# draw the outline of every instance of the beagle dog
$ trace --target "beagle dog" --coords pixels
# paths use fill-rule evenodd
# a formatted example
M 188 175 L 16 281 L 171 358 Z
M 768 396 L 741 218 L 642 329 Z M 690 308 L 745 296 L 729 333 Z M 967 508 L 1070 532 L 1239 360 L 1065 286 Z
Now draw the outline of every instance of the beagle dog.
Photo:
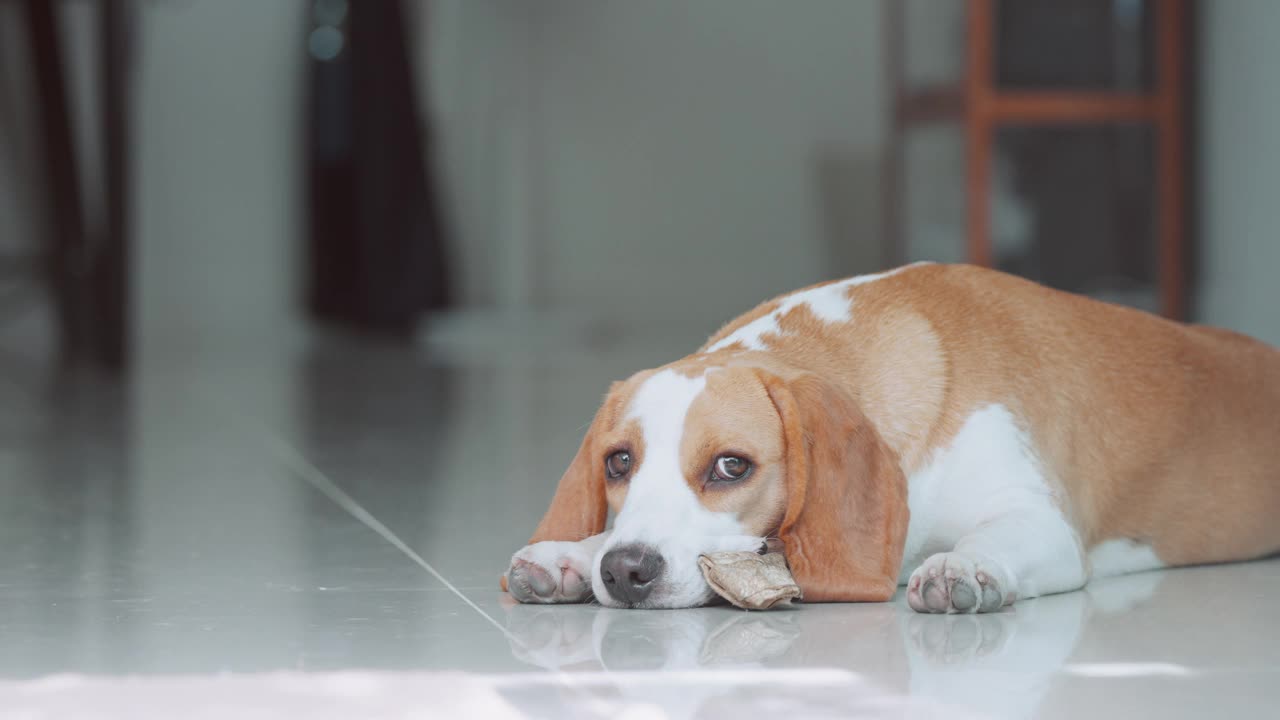
M 1080 589 L 1090 578 L 1171 566 L 1253 559 L 1280 551 L 1280 351 L 1234 332 L 1173 322 L 1146 313 L 1058 291 L 992 270 L 956 265 L 917 264 L 883 273 L 821 284 L 774 299 L 729 323 L 694 354 L 612 385 L 528 546 L 515 554 L 502 584 L 520 601 L 534 603 L 598 602 L 610 607 L 669 608 L 703 605 L 715 598 L 697 567 L 700 554 L 780 545 L 806 602 L 887 601 L 903 583 L 911 609 L 933 613 L 990 612 L 1023 598 Z

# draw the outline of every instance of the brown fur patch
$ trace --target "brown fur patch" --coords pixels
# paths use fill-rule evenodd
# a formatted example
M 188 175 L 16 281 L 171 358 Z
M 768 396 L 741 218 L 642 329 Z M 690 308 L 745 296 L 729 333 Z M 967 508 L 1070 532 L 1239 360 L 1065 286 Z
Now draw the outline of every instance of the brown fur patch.
M 778 309 L 781 303 L 781 297 L 764 302 L 753 309 L 731 320 L 709 338 L 702 348 L 703 351 L 748 324 Z
M 681 442 L 680 455 L 687 482 L 706 508 L 715 512 L 734 512 L 748 534 L 763 536 L 776 530 L 782 518 L 785 507 L 785 466 L 779 420 L 767 393 L 754 371 L 743 368 L 731 368 L 708 373 L 705 390 L 693 401 L 685 420 L 685 432 Z M 732 454 L 748 458 L 753 466 L 749 475 L 741 481 L 730 483 L 708 483 L 707 478 L 712 465 L 721 454 Z

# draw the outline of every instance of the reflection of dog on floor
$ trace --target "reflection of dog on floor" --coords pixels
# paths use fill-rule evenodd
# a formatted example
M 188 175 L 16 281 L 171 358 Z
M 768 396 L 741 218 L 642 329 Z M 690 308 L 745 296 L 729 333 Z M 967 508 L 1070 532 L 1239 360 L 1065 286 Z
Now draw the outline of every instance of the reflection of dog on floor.
M 517 659 L 548 670 L 600 670 L 604 671 L 683 670 L 698 668 L 762 668 L 765 661 L 787 651 L 800 632 L 795 613 L 747 613 L 710 609 L 687 613 L 654 613 L 624 619 L 616 609 L 597 609 L 572 612 L 535 605 L 516 605 L 509 609 L 508 629 L 514 634 L 510 648 Z
M 931 615 L 902 612 L 899 606 L 807 606 L 798 611 L 747 613 L 714 609 L 675 612 L 631 613 L 612 609 L 562 608 L 514 604 L 506 611 L 513 655 L 521 661 L 549 670 L 629 672 L 804 667 L 834 667 L 852 670 L 881 692 L 910 695 L 1001 717 L 1031 717 L 1043 698 L 1051 679 L 1067 664 L 1087 623 L 1124 614 L 1151 596 L 1164 577 L 1155 573 L 1112 579 L 1092 586 L 1086 592 L 1056 595 L 1020 605 L 1012 612 L 970 615 Z M 1000 692 L 993 692 L 989 678 L 998 675 Z
M 534 605 L 513 605 L 506 616 L 512 652 L 518 659 L 544 669 L 571 671 L 563 681 L 580 696 L 587 692 L 623 707 L 642 705 L 661 707 L 661 717 L 680 718 L 760 715 L 763 707 L 774 707 L 800 717 L 937 717 L 938 709 L 877 682 L 872 675 L 835 669 L 860 664 L 847 659 L 862 653 L 871 662 L 867 637 L 897 637 L 894 608 L 885 604 L 849 622 L 839 623 L 856 639 L 839 648 L 803 631 L 805 617 L 795 612 L 746 613 L 722 608 L 639 613 L 614 609 L 556 608 Z M 905 671 L 900 644 L 875 643 L 877 660 Z M 790 669 L 804 655 L 807 667 Z
M 913 614 L 905 617 L 904 634 L 910 660 L 910 690 L 913 695 L 927 696 L 1001 717 L 1035 717 L 1052 678 L 1062 670 L 1079 644 L 1083 628 L 1105 616 L 1123 614 L 1151 597 L 1164 578 L 1158 574 L 1138 574 L 1107 580 L 1090 586 L 1083 592 L 1053 595 L 1018 605 L 1012 612 L 959 615 Z M 989 678 L 999 676 L 999 692 L 994 692 Z
M 1082 588 L 1088 579 L 1166 566 L 1250 559 L 1280 549 L 1280 351 L 1229 331 L 1174 323 L 1142 312 L 1056 291 L 1006 274 L 972 267 L 923 264 L 817 286 L 775 299 L 729 323 L 696 353 L 659 369 L 644 371 L 612 386 L 529 545 L 515 554 L 506 578 L 512 595 L 524 602 L 560 603 L 596 600 L 611 607 L 687 607 L 705 604 L 714 597 L 698 568 L 699 555 L 721 551 L 758 551 L 776 537 L 807 602 L 888 600 L 903 583 L 909 607 L 924 613 L 993 612 L 1017 600 Z M 617 514 L 612 528 L 604 532 L 609 509 Z

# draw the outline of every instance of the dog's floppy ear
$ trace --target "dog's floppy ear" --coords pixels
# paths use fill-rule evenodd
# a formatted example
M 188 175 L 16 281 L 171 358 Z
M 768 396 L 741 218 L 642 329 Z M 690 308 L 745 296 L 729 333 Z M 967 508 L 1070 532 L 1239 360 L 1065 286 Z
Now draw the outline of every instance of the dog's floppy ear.
M 594 436 L 611 415 L 616 404 L 615 383 L 587 432 L 574 459 L 560 480 L 550 505 L 528 543 L 532 544 L 544 541 L 579 541 L 604 532 L 608 511 L 605 490 L 603 460 L 595 456 Z M 505 575 L 499 580 L 503 591 L 508 590 Z
M 533 534 L 528 544 L 546 541 L 579 541 L 604 531 L 607 518 L 607 509 L 604 480 L 604 469 L 602 460 L 594 455 L 593 435 L 600 421 L 599 414 L 587 433 L 575 457 L 561 479 L 549 507 Z
M 787 381 L 762 373 L 764 384 L 782 420 L 786 457 L 787 505 L 779 531 L 788 563 L 806 602 L 887 601 L 897 588 L 909 516 L 906 483 L 896 458 L 846 390 L 810 374 Z

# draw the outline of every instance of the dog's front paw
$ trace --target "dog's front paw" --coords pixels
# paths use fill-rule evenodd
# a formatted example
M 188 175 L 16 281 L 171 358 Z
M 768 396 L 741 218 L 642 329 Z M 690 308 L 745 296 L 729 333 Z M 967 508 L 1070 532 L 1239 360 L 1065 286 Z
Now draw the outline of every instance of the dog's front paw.
M 1009 589 L 1010 582 L 995 565 L 975 555 L 959 552 L 937 553 L 925 561 L 910 577 L 907 587 L 907 599 L 911 608 L 921 613 L 960 613 L 993 612 L 1014 599 Z
M 548 541 L 527 546 L 515 554 L 507 574 L 508 591 L 520 602 L 545 604 L 589 602 L 592 598 L 591 579 L 592 556 L 581 547 L 580 543 Z

